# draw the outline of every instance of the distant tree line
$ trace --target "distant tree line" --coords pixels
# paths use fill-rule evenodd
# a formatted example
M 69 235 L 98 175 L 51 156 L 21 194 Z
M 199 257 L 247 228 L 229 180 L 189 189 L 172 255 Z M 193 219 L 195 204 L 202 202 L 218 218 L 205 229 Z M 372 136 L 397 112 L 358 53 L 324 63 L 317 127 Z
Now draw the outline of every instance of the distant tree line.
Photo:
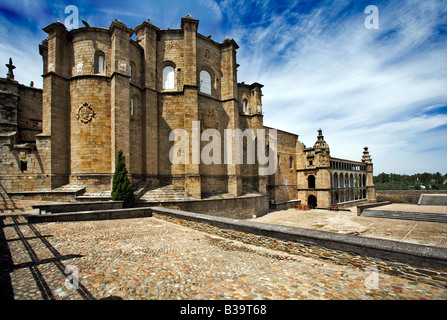
M 374 177 L 374 183 L 376 187 L 376 190 L 447 190 L 447 174 L 443 175 L 438 172 L 433 174 L 431 173 L 426 173 L 409 175 L 393 174 L 382 173 Z

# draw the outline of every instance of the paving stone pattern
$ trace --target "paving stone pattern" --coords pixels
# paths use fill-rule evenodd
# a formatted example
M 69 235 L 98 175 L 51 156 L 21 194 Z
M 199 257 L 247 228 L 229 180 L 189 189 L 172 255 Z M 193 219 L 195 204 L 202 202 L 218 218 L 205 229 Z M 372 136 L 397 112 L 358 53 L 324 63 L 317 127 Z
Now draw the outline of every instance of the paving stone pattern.
M 204 299 L 372 299 L 447 299 L 445 275 L 441 270 L 422 270 L 403 265 L 394 265 L 381 261 L 320 248 L 299 245 L 216 228 L 205 225 L 177 219 L 166 221 L 163 216 L 136 219 L 82 222 L 51 223 L 34 225 L 28 224 L 23 216 L 19 214 L 4 216 L 1 241 L 1 271 L 2 299 L 8 298 L 32 300 L 51 299 Z M 376 265 L 379 271 L 378 287 L 370 290 L 364 285 L 371 273 L 365 270 L 365 265 Z M 73 278 L 69 266 L 77 267 L 79 283 L 78 291 L 66 286 L 66 281 Z

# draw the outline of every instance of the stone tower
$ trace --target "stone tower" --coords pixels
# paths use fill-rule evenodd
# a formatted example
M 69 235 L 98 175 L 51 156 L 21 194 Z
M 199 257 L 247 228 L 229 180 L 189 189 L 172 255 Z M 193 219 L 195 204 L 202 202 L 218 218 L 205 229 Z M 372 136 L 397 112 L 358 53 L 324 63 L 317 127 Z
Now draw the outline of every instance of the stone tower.
M 368 149 L 368 147 L 365 147 L 363 152 L 362 161 L 366 166 L 366 196 L 368 200 L 368 202 L 375 202 L 377 201 L 376 196 L 376 191 L 373 179 L 373 164 Z
M 327 207 L 331 202 L 331 185 L 330 162 L 330 150 L 329 146 L 324 139 L 323 132 L 319 128 L 318 133 L 317 140 L 312 148 L 307 148 L 303 145 L 299 144 L 299 148 L 297 157 L 300 159 L 298 163 L 297 173 L 298 177 L 298 198 L 302 200 L 303 203 L 314 206 Z
M 44 61 L 43 133 L 39 140 L 45 141 L 49 149 L 47 172 L 50 172 L 51 188 L 67 184 L 84 187 L 90 192 L 110 190 L 117 151 L 122 150 L 126 158 L 126 165 L 134 184 L 144 181 L 153 186 L 161 184 L 171 184 L 184 188 L 187 197 L 201 198 L 203 194 L 215 194 L 228 193 L 234 196 L 242 195 L 244 187 L 266 190 L 266 178 L 259 176 L 255 168 L 247 169 L 244 165 L 220 162 L 204 165 L 198 157 L 195 146 L 202 147 L 205 143 L 193 138 L 208 128 L 216 129 L 224 138 L 224 130 L 242 128 L 263 129 L 262 104 L 262 85 L 256 83 L 249 85 L 237 84 L 237 72 L 236 51 L 239 47 L 234 40 L 226 39 L 220 44 L 198 33 L 199 21 L 188 15 L 181 19 L 180 29 L 161 30 L 147 20 L 132 30 L 119 20 L 113 21 L 108 29 L 87 26 L 69 31 L 60 23 L 54 23 L 43 29 L 49 36 L 39 48 Z M 170 140 L 171 133 L 176 130 L 184 130 L 190 139 L 188 157 L 184 163 L 171 163 L 169 156 L 175 141 Z M 130 39 L 135 32 L 137 40 Z M 200 121 L 200 128 L 194 127 Z

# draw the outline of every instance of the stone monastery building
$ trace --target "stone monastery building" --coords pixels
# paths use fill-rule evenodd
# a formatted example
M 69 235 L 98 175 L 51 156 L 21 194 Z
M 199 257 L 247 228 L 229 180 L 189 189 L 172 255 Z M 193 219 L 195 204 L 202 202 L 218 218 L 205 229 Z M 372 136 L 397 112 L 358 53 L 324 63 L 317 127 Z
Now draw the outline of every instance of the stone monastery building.
M 78 187 L 88 194 L 110 191 L 118 150 L 123 150 L 129 174 L 136 190 L 142 186 L 146 192 L 169 184 L 182 190 L 186 198 L 203 199 L 217 194 L 224 198 L 238 198 L 254 193 L 273 204 L 301 200 L 301 203 L 322 207 L 354 201 L 375 201 L 375 189 L 373 183 L 373 165 L 366 147 L 360 162 L 333 158 L 320 129 L 314 147 L 306 148 L 297 135 L 277 130 L 277 169 L 274 175 L 259 175 L 259 164 L 238 164 L 170 163 L 169 154 L 175 142 L 168 139 L 174 129 L 185 129 L 190 135 L 194 122 L 200 121 L 200 131 L 210 128 L 217 129 L 223 138 L 225 129 L 265 129 L 266 134 L 272 130 L 263 125 L 262 102 L 262 84 L 238 83 L 236 53 L 238 46 L 234 40 L 225 39 L 221 44 L 198 33 L 199 22 L 188 15 L 181 19 L 181 29 L 161 30 L 147 20 L 132 30 L 118 20 L 113 21 L 108 29 L 87 26 L 68 31 L 61 22 L 53 23 L 43 29 L 48 35 L 39 48 L 43 61 L 43 90 L 23 85 L 14 80 L 12 60 L 8 65 L 8 78 L 0 78 L 0 185 L 9 194 L 48 192 Z M 201 141 L 201 148 L 209 143 Z M 135 32 L 137 40 L 130 39 Z

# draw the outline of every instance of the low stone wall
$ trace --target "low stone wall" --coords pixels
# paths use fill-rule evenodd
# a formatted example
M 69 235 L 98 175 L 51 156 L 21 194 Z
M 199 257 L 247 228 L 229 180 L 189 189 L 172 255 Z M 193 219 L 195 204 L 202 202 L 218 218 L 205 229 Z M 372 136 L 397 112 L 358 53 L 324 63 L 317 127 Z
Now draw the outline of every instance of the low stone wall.
M 135 205 L 138 207 L 159 206 L 164 208 L 201 213 L 213 216 L 233 218 L 236 219 L 250 219 L 254 216 L 261 216 L 269 212 L 269 197 L 266 195 L 257 195 L 255 196 L 246 196 L 237 198 L 223 199 L 208 199 L 188 201 L 158 202 L 144 202 L 140 201 Z
M 36 214 L 65 213 L 63 212 L 77 212 L 97 210 L 122 209 L 123 205 L 123 201 L 109 201 L 107 202 L 90 202 L 68 203 L 55 204 L 33 205 L 32 207 L 35 211 Z
M 85 192 L 85 190 L 79 192 L 67 191 L 40 191 L 18 192 L 12 192 L 7 194 L 14 200 L 28 200 L 43 201 L 66 202 L 75 202 L 77 197 Z
M 287 210 L 293 208 L 294 208 L 295 205 L 299 205 L 301 204 L 301 200 L 289 200 L 287 201 L 280 201 L 278 202 L 272 201 L 271 200 L 269 205 L 270 209 L 279 211 L 280 210 Z
M 360 200 L 356 200 L 344 202 L 338 203 L 336 204 L 338 208 L 347 208 L 356 206 L 365 204 L 367 201 L 367 199 L 358 199 Z
M 383 202 L 373 203 L 368 204 L 358 205 L 357 208 L 357 215 L 360 216 L 365 209 L 373 208 L 381 206 L 383 206 L 387 205 L 392 204 L 391 202 L 387 201 Z
M 423 194 L 447 194 L 446 190 L 435 191 L 413 190 L 391 191 L 383 190 L 376 191 L 377 202 L 389 201 L 394 203 L 417 204 L 422 193 Z
M 151 208 L 134 208 L 132 209 L 118 209 L 112 210 L 90 211 L 79 212 L 65 213 L 51 214 L 41 215 L 31 215 L 25 216 L 29 223 L 38 223 L 57 222 L 80 221 L 110 220 L 115 219 L 128 219 L 148 217 L 152 217 L 152 212 Z

